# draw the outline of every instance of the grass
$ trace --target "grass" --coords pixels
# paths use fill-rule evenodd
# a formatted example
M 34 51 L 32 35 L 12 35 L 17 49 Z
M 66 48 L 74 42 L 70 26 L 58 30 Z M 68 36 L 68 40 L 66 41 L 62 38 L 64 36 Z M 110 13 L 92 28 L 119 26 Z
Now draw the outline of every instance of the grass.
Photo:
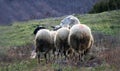
M 42 20 L 38 21 L 40 20 L 33 21 L 19 22 L 12 23 L 14 24 L 11 26 L 0 26 L 0 33 L 1 31 L 0 36 L 1 34 L 0 38 L 1 42 L 0 40 L 0 46 L 4 47 L 5 45 L 5 47 L 14 46 L 18 46 L 25 45 L 29 43 L 33 43 L 33 41 L 34 37 L 33 32 L 37 25 L 44 25 L 48 27 L 49 28 L 50 28 L 48 24 L 51 23 L 53 24 L 51 25 L 57 24 L 59 23 L 55 23 L 59 21 L 57 20 L 53 21 L 53 19 L 44 19 L 46 20 Z
M 63 17 L 61 18 L 56 18 L 58 19 L 53 18 L 41 20 L 35 20 L 23 22 L 16 22 L 14 23 L 10 26 L 0 26 L 0 33 L 1 31 L 0 36 L 1 34 L 0 38 L 1 42 L 0 40 L 0 46 L 4 47 L 5 45 L 5 47 L 8 46 L 8 47 L 11 46 L 19 46 L 24 45 L 30 43 L 34 43 L 32 42 L 34 38 L 33 32 L 36 26 L 39 25 L 44 25 L 48 27 L 50 29 L 51 29 L 50 27 L 51 25 L 55 25 L 59 24 L 61 19 L 63 19 Z M 92 30 L 93 31 L 98 31 L 102 32 L 106 34 L 115 35 L 119 33 L 120 33 L 119 31 L 120 27 L 120 10 L 117 11 L 105 12 L 97 14 L 91 14 L 79 15 L 75 15 L 80 19 L 81 23 L 84 23 L 88 25 Z M 110 28 L 113 27 L 115 28 Z M 117 29 L 116 27 L 117 25 Z
M 7 64 L 4 66 L 0 66 L 0 71 L 32 71 L 33 69 L 33 68 L 37 67 L 37 66 L 36 62 L 37 64 L 36 60 L 31 60 L 27 61 L 15 62 L 11 64 Z
M 120 17 L 120 10 L 116 11 L 115 9 L 115 11 L 107 12 L 105 12 L 97 14 L 92 14 L 78 15 L 78 17 L 81 21 L 81 22 L 86 24 L 91 27 L 92 30 L 95 31 L 100 31 L 106 34 L 112 34 L 112 35 L 120 33 L 119 31 L 120 27 L 120 22 L 119 24 L 120 20 L 119 21 Z M 110 27 L 114 27 L 113 26 L 117 28 L 112 28 Z
M 95 67 L 78 67 L 72 66 L 66 65 L 68 66 L 64 66 L 57 64 L 48 64 L 44 65 L 46 64 L 40 65 L 38 65 L 36 61 L 37 60 L 28 60 L 30 61 L 25 61 L 17 62 L 10 64 L 5 65 L 7 66 L 3 66 L 1 67 L 0 65 L 0 71 L 116 71 L 115 67 L 113 66 L 105 65 L 105 64 Z
M 33 32 L 37 25 L 43 25 L 50 29 L 51 29 L 50 25 L 56 25 L 60 23 L 60 21 L 65 17 L 60 17 L 58 18 L 50 18 L 39 20 L 34 20 L 22 22 L 15 22 L 10 26 L 0 26 L 0 56 L 2 56 L 6 55 L 7 50 L 11 47 L 15 47 L 24 46 L 29 44 L 33 44 L 34 37 Z M 101 32 L 107 35 L 120 35 L 120 10 L 116 10 L 114 11 L 106 12 L 95 14 L 76 15 L 80 20 L 80 22 L 86 24 L 91 28 L 93 32 Z M 11 64 L 12 63 L 3 63 L 3 66 L 0 66 L 0 71 L 38 71 L 42 69 L 44 69 L 41 71 L 47 71 L 49 68 L 52 71 L 58 70 L 62 69 L 62 71 L 94 71 L 115 71 L 115 70 L 114 66 L 103 65 L 95 67 L 77 67 L 66 65 L 68 66 L 61 66 L 57 64 L 52 64 L 44 65 L 40 67 L 40 65 L 38 65 L 36 60 L 31 60 L 27 59 L 29 60 L 18 61 Z

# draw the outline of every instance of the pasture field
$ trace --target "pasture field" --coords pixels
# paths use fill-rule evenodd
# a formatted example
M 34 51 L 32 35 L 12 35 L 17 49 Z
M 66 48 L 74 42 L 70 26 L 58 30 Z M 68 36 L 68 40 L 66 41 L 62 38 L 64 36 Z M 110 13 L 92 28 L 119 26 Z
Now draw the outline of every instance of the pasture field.
M 33 32 L 36 26 L 40 25 L 44 25 L 45 26 L 49 29 L 53 29 L 50 26 L 59 24 L 60 22 L 65 16 L 61 17 L 54 18 L 50 18 L 38 20 L 33 20 L 21 22 L 15 22 L 11 25 L 7 26 L 0 26 L 0 71 L 119 71 L 120 63 L 120 53 L 119 55 L 120 49 L 120 10 L 113 10 L 115 11 L 111 11 L 94 14 L 86 14 L 82 15 L 76 14 L 75 16 L 79 18 L 80 22 L 87 25 L 91 28 L 94 38 L 95 41 L 92 50 L 91 48 L 91 53 L 94 57 L 92 60 L 81 63 L 77 65 L 74 65 L 68 62 L 69 63 L 59 62 L 61 63 L 57 62 L 57 63 L 53 61 L 47 64 L 45 64 L 44 60 L 39 64 L 37 63 L 37 59 L 30 59 L 30 55 L 32 48 L 33 46 L 34 48 L 34 42 L 33 44 L 34 37 Z M 89 58 L 89 56 L 85 58 Z M 60 60 L 55 60 L 58 61 Z

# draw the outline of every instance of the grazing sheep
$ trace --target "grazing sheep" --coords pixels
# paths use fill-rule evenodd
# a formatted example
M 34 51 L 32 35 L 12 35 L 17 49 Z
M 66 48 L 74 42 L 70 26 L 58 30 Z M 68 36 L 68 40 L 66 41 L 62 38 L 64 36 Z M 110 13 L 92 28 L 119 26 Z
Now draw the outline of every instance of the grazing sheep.
M 40 64 L 40 52 L 44 52 L 44 56 L 47 64 L 47 55 L 46 57 L 47 53 L 52 49 L 51 45 L 52 47 L 51 43 L 52 45 L 50 31 L 47 29 L 42 29 L 38 31 L 35 37 L 35 38 L 36 52 L 38 57 L 38 61 Z
M 78 18 L 72 15 L 70 15 L 66 17 L 61 21 L 60 26 L 63 27 L 71 27 L 76 24 L 80 24 L 80 22 Z
M 79 61 L 81 57 L 81 56 L 85 54 L 89 51 L 93 44 L 93 37 L 91 31 L 91 29 L 87 26 L 83 24 L 77 24 L 71 27 L 68 39 L 68 42 L 70 46 L 71 47 L 75 50 L 75 53 L 76 51 L 79 55 Z
M 55 45 L 58 52 L 59 52 L 58 55 L 58 57 L 60 53 L 62 55 L 63 52 L 65 57 L 68 56 L 66 54 L 66 50 L 69 49 L 68 41 L 66 40 L 68 40 L 69 30 L 69 29 L 65 27 L 61 27 L 63 28 L 58 29 L 54 40 Z
M 38 31 L 42 29 L 47 29 L 43 26 L 38 26 L 34 29 L 33 34 L 36 35 Z M 35 47 L 33 45 L 32 49 L 34 50 L 32 50 L 30 58 L 33 59 L 36 57 Z
M 61 28 L 62 27 L 69 27 L 69 28 L 76 24 L 80 24 L 80 22 L 78 18 L 72 15 L 70 15 L 66 17 L 62 20 L 61 20 L 60 24 L 55 26 L 50 26 L 54 29 L 52 30 L 57 30 Z
M 68 40 L 69 30 L 68 28 L 72 27 L 74 24 L 80 24 L 80 22 L 78 18 L 74 16 L 70 15 L 68 16 L 61 21 L 60 25 L 54 26 L 50 26 L 54 29 L 53 30 L 57 31 L 57 33 L 55 39 L 55 43 L 56 47 L 59 47 L 57 48 L 60 53 L 58 54 L 62 53 L 60 54 L 64 53 L 65 58 L 67 55 L 66 56 L 67 49 L 69 49 L 68 41 L 66 40 Z M 67 27 L 65 28 L 62 27 Z M 66 28 L 67 28 L 67 29 L 66 30 Z

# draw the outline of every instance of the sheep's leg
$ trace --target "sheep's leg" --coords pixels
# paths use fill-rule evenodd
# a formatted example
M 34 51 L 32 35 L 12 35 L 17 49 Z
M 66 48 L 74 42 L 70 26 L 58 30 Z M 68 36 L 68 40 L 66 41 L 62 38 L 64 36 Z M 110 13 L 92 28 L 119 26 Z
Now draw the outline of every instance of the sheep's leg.
M 45 61 L 46 61 L 46 63 L 48 63 L 48 60 L 50 61 L 50 53 L 49 52 L 51 50 L 49 49 L 45 52 L 44 57 L 45 57 Z M 48 58 L 47 58 L 47 54 L 48 54 Z M 49 54 L 48 53 L 49 53 Z
M 49 63 L 50 61 L 50 56 L 49 51 L 47 55 L 46 53 L 46 56 Z
M 66 51 L 67 49 L 65 48 L 68 48 L 64 43 L 63 48 L 63 54 L 65 58 L 66 61 L 67 57 Z
M 62 56 L 63 54 L 62 55 L 63 51 L 62 50 L 60 53 L 60 57 L 62 60 Z
M 58 50 L 58 55 L 57 53 L 58 59 L 60 59 L 61 61 L 62 55 L 62 49 L 60 47 Z
M 82 62 L 84 61 L 84 51 L 85 53 L 84 49 L 83 51 L 79 53 L 79 61 Z
M 65 60 L 69 59 L 66 53 L 66 51 L 63 51 L 65 58 Z
M 74 51 L 72 56 L 71 54 L 71 58 L 73 62 L 75 60 L 75 56 L 76 56 Z
M 85 61 L 85 54 L 86 56 L 89 52 L 91 50 L 89 48 L 84 50 L 83 50 L 81 54 L 81 60 L 82 62 Z
M 62 53 L 63 53 L 62 49 L 59 49 L 59 55 L 60 63 L 62 60 Z
M 62 55 L 62 50 L 59 51 L 59 57 L 61 61 Z
M 81 61 L 81 57 L 82 57 L 81 53 L 79 53 L 79 59 L 77 60 Z
M 47 62 L 47 54 L 45 52 L 44 56 L 46 64 Z
M 77 54 L 76 52 L 74 56 L 74 61 L 75 65 L 76 65 L 79 59 L 78 55 L 79 56 L 78 52 Z
M 55 54 L 55 61 L 58 57 L 58 51 L 56 51 Z
M 64 50 L 63 53 L 65 57 L 66 60 L 66 52 Z
M 50 53 L 49 51 L 48 56 L 49 62 L 51 62 L 50 56 L 51 58 Z
M 85 50 L 83 50 L 83 52 L 81 54 L 81 62 L 83 62 L 85 57 Z
M 60 50 L 59 51 L 59 58 L 62 59 L 62 52 L 64 51 Z
M 58 50 L 57 59 L 58 59 L 60 54 L 60 50 Z
M 40 53 L 39 52 L 37 54 L 38 58 L 38 62 L 40 65 Z
M 90 52 L 90 48 L 89 48 L 84 51 L 84 55 L 86 55 Z
M 56 52 L 56 50 L 54 47 L 53 52 L 53 60 L 56 60 L 55 56 L 56 58 L 55 50 Z
M 53 62 L 56 62 L 58 56 L 56 55 L 58 54 L 57 49 L 54 49 L 53 52 L 54 56 L 53 57 Z

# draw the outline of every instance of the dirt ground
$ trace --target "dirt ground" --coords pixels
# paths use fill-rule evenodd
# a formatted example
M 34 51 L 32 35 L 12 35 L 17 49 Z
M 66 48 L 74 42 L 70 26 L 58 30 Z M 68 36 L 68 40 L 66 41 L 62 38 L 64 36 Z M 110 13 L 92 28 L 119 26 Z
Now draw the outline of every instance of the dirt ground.
M 62 66 L 65 66 L 69 64 L 70 66 L 83 67 L 95 67 L 100 65 L 104 63 L 102 62 L 105 62 L 110 65 L 114 65 L 115 67 L 119 69 L 120 65 L 120 53 L 119 55 L 120 49 L 120 38 L 117 37 L 119 36 L 115 36 L 105 35 L 101 33 L 93 33 L 94 39 L 95 41 L 93 46 L 89 54 L 91 55 L 89 56 L 90 55 L 86 56 L 86 57 L 90 58 L 88 59 L 87 60 L 83 62 L 79 62 L 76 64 L 75 64 L 71 61 L 69 62 L 63 58 L 64 59 L 59 60 L 58 58 L 56 61 L 52 61 L 52 62 L 56 63 L 55 62 Z M 15 61 L 16 60 L 21 60 L 19 61 L 30 59 L 30 54 L 31 56 L 32 47 L 35 45 L 31 44 L 27 44 L 29 45 L 18 47 L 11 47 L 6 54 L 7 55 L 1 56 L 0 61 L 0 62 L 11 63 Z M 39 71 L 39 67 L 38 69 L 36 67 L 36 69 L 32 71 Z M 5 66 L 5 65 L 1 63 L 0 66 Z M 48 68 L 52 71 L 54 69 Z M 47 64 L 48 66 L 49 68 L 49 64 Z

